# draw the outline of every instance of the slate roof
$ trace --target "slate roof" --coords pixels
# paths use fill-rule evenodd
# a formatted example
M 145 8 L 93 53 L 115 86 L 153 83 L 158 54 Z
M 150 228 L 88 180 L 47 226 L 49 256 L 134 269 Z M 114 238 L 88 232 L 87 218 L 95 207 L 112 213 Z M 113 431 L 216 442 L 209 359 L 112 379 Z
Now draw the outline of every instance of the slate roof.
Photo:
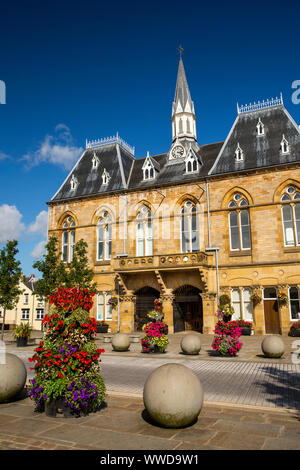
M 192 182 L 216 175 L 247 171 L 251 169 L 262 168 L 296 162 L 300 162 L 300 130 L 282 104 L 261 110 L 238 114 L 235 122 L 225 142 L 219 142 L 201 146 L 196 143 L 192 146 L 199 160 L 199 172 L 187 174 L 184 158 L 178 162 L 169 161 L 167 153 L 151 156 L 151 160 L 159 163 L 159 169 L 154 179 L 143 181 L 143 172 L 142 167 L 146 158 L 136 158 L 126 149 L 116 143 L 107 144 L 94 148 L 87 148 L 77 163 L 51 201 L 57 201 L 106 193 L 155 187 L 166 185 Z M 288 142 L 290 150 L 289 154 L 283 155 L 280 150 L 283 133 Z M 235 152 L 238 142 L 244 154 L 244 160 L 238 163 L 235 159 Z M 265 136 L 258 136 L 256 127 L 259 117 L 264 125 Z M 106 186 L 102 181 L 102 174 L 105 168 L 111 178 Z M 92 168 L 92 159 L 95 152 L 100 162 L 96 170 Z M 70 182 L 73 173 L 79 183 L 73 191 Z
M 187 81 L 183 63 L 182 58 L 180 58 L 178 70 L 176 86 L 175 93 L 173 108 L 174 112 L 177 104 L 180 103 L 182 108 L 182 110 L 184 110 L 187 102 L 189 102 L 191 110 L 192 108 L 193 110 L 193 102 L 192 102 L 190 93 Z
M 298 127 L 282 104 L 278 106 L 272 107 L 250 112 L 239 114 L 210 173 L 212 175 L 230 173 L 278 165 L 300 161 L 300 132 Z M 281 154 L 281 143 L 283 134 L 288 142 L 290 150 L 289 154 Z M 235 153 L 238 143 L 244 154 L 242 161 L 235 161 Z M 264 135 L 258 137 L 256 128 L 259 118 L 264 126 Z

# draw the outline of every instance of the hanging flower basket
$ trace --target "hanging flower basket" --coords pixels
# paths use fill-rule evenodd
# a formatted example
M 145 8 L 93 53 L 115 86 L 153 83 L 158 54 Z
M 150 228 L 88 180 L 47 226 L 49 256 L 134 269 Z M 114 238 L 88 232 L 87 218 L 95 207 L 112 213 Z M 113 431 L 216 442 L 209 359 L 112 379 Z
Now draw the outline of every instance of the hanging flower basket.
M 154 302 L 154 310 L 156 311 L 160 311 L 162 308 L 162 301 L 159 297 L 158 299 L 155 299 Z
M 278 302 L 282 305 L 286 305 L 288 301 L 288 297 L 286 293 L 282 291 L 279 291 L 278 294 L 277 298 Z
M 112 307 L 113 309 L 116 308 L 117 304 L 118 306 L 118 297 L 114 296 L 112 297 L 108 300 L 108 302 Z
M 250 295 L 250 300 L 252 301 L 254 305 L 258 305 L 262 300 L 262 298 L 257 292 L 253 292 L 251 296 Z

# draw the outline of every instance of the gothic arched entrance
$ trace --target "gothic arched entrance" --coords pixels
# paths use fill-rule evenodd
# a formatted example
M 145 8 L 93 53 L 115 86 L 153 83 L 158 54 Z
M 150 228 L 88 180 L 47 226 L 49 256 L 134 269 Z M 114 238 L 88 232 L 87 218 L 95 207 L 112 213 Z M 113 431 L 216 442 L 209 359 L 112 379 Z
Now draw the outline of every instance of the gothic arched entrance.
M 190 285 L 186 285 L 181 287 L 174 291 L 175 297 L 174 301 L 173 310 L 174 333 L 182 331 L 186 331 L 190 330 L 202 332 L 203 328 L 203 312 L 202 299 L 200 294 L 201 290 L 197 288 Z
M 136 297 L 135 312 L 134 323 L 134 327 L 135 331 L 142 331 L 142 326 L 146 323 L 150 321 L 146 314 L 150 311 L 154 309 L 154 300 L 160 297 L 160 292 L 154 288 L 146 286 L 140 289 L 135 293 Z

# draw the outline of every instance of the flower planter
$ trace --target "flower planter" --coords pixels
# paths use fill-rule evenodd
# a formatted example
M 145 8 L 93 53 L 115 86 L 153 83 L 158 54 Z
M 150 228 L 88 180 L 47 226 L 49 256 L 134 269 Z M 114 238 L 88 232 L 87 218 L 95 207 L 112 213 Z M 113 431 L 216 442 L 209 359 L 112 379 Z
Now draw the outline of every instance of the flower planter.
M 241 326 L 242 335 L 246 336 L 251 335 L 251 327 L 249 327 Z
M 290 330 L 290 336 L 295 337 L 300 337 L 300 328 L 295 328 L 291 327 Z
M 49 417 L 56 417 L 57 413 L 61 409 L 64 416 L 64 418 L 74 417 L 75 416 L 79 416 L 78 414 L 72 413 L 72 411 L 68 406 L 64 405 L 64 400 L 62 399 L 58 399 L 54 400 L 49 401 L 51 402 L 46 402 L 45 405 L 45 414 Z
M 107 333 L 108 331 L 109 326 L 107 325 L 100 325 L 98 326 L 97 327 L 97 333 Z
M 17 340 L 16 341 L 17 347 L 22 347 L 27 346 L 28 340 L 28 338 L 26 337 L 19 337 L 15 339 Z
M 231 315 L 224 315 L 223 317 L 223 321 L 226 323 L 229 323 L 227 322 L 231 321 Z

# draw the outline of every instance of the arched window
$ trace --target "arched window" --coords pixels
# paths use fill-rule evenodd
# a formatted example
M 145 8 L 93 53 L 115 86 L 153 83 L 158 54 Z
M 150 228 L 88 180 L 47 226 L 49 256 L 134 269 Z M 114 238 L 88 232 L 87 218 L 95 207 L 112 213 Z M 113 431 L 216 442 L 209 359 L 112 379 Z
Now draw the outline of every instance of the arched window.
M 107 211 L 103 211 L 102 216 L 98 219 L 97 234 L 97 260 L 101 261 L 106 260 L 110 260 L 111 258 L 112 236 L 112 232 L 111 219 Z
M 253 322 L 253 303 L 251 300 L 251 296 L 252 292 L 251 288 L 246 287 L 244 288 L 233 288 L 231 291 L 231 304 L 234 309 L 234 313 L 232 319 L 234 320 L 243 319 L 244 321 L 248 321 Z
M 290 316 L 291 320 L 298 320 L 299 318 L 298 314 L 300 311 L 300 298 L 299 291 L 298 287 L 294 286 L 289 288 L 290 309 Z
M 261 136 L 264 135 L 264 125 L 261 120 L 260 117 L 256 126 L 257 132 L 257 136 Z
M 195 204 L 188 200 L 185 203 L 181 209 L 181 251 L 182 253 L 199 251 L 199 238 L 198 223 L 197 210 Z
M 143 179 L 146 180 L 153 179 L 155 176 L 155 171 L 153 165 L 148 158 L 148 161 L 146 161 L 143 167 Z
M 74 254 L 75 242 L 75 224 L 74 220 L 71 216 L 67 216 L 64 220 L 62 225 L 63 229 L 62 236 L 62 258 L 63 262 L 71 262 L 73 258 Z
M 198 161 L 195 155 L 194 155 L 191 151 L 185 161 L 186 165 L 186 173 L 190 173 L 197 172 L 198 170 Z
M 282 154 L 286 154 L 289 153 L 289 146 L 288 142 L 285 137 L 283 133 L 281 144 L 281 152 Z
M 249 215 L 249 211 L 247 208 L 248 202 L 243 195 L 239 193 L 235 193 L 233 198 L 230 202 L 228 207 L 231 209 L 229 213 L 230 242 L 230 250 L 232 251 L 247 250 L 251 249 L 250 219 Z
M 137 216 L 136 227 L 136 256 L 149 256 L 153 255 L 153 229 L 151 212 L 147 206 L 143 205 L 140 210 Z
M 244 157 L 243 151 L 240 146 L 238 142 L 237 147 L 235 153 L 235 160 L 238 161 L 243 161 Z
M 282 217 L 284 237 L 284 246 L 291 246 L 300 245 L 300 193 L 294 186 L 290 185 L 286 189 L 281 198 L 282 206 Z

